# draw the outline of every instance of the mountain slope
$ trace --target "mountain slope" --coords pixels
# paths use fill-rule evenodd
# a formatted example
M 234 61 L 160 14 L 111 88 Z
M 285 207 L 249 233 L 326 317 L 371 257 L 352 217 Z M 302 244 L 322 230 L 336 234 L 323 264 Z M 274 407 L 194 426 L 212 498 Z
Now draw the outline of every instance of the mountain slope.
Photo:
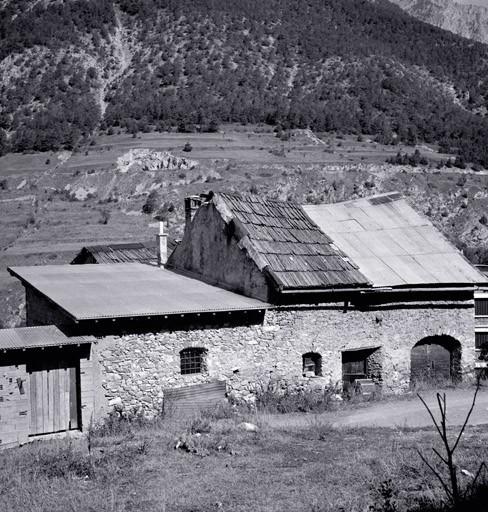
M 155 130 L 213 131 L 223 122 L 255 123 L 262 122 L 289 128 L 310 128 L 321 133 L 329 131 L 371 135 L 383 143 L 427 141 L 439 143 L 443 151 L 458 153 L 462 159 L 488 166 L 488 122 L 485 117 L 488 95 L 488 49 L 411 18 L 391 3 L 381 0 L 373 4 L 365 0 L 227 0 L 81 0 L 30 2 L 6 2 L 0 13 L 0 152 L 56 150 L 61 147 L 74 148 L 86 142 L 96 128 L 104 130 L 123 129 L 131 132 Z
M 389 0 L 393 3 L 397 5 L 410 15 L 415 17 L 422 21 L 469 39 L 488 44 L 488 8 L 480 6 L 459 4 L 451 0 Z

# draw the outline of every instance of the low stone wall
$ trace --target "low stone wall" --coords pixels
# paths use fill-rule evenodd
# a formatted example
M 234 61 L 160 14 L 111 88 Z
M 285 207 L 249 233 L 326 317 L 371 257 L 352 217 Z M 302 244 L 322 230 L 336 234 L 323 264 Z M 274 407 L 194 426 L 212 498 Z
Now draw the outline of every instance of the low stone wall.
M 96 349 L 106 396 L 110 405 L 119 405 L 125 408 L 156 412 L 162 408 L 165 389 L 219 380 L 227 380 L 229 396 L 236 400 L 253 401 L 256 392 L 269 386 L 297 390 L 309 387 L 340 387 L 342 383 L 342 350 L 381 347 L 368 363 L 376 378 L 387 392 L 401 392 L 409 387 L 411 349 L 420 340 L 429 336 L 450 336 L 462 344 L 461 371 L 464 375 L 470 375 L 473 369 L 475 351 L 473 301 L 462 302 L 424 303 L 380 306 L 368 310 L 350 309 L 344 312 L 342 304 L 307 307 L 286 307 L 267 310 L 263 324 L 258 325 L 211 328 L 191 328 L 172 332 L 164 331 L 152 334 L 130 335 L 101 339 Z M 179 351 L 189 347 L 200 347 L 206 349 L 206 369 L 202 374 L 181 375 Z M 302 355 L 308 352 L 319 353 L 322 357 L 322 377 L 302 377 Z

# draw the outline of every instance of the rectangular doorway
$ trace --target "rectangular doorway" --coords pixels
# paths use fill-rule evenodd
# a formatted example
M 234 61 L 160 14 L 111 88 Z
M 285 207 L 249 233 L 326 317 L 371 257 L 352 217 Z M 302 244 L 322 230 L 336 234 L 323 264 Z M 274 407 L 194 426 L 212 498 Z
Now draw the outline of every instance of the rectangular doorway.
M 30 387 L 30 423 L 29 436 L 37 435 L 79 429 L 80 405 L 80 383 L 79 359 L 59 360 L 44 358 L 40 361 L 34 361 L 28 364 L 27 369 Z
M 379 347 L 365 347 L 363 348 L 344 350 L 342 353 L 342 378 L 343 382 L 346 386 L 352 383 L 357 379 L 372 379 L 381 380 L 381 364 Z

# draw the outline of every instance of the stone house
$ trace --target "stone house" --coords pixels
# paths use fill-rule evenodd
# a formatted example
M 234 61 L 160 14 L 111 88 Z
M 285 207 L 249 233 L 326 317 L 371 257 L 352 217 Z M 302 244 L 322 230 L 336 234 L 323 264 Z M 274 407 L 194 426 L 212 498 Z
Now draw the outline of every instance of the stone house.
M 487 280 L 434 228 L 428 219 L 418 214 L 401 195 L 394 193 L 332 205 L 305 206 L 220 193 L 205 197 L 186 227 L 184 236 L 170 256 L 164 268 L 140 263 L 22 267 L 8 269 L 25 285 L 27 324 L 31 326 L 54 325 L 68 338 L 92 336 L 84 360 L 89 363 L 94 394 L 88 406 L 97 419 L 111 406 L 154 412 L 161 409 L 169 390 L 224 381 L 229 398 L 253 402 L 257 393 L 266 389 L 319 389 L 342 386 L 361 378 L 369 379 L 388 392 L 407 390 L 412 378 L 463 378 L 472 374 L 476 362 L 474 294 L 487 287 Z M 79 414 L 78 428 L 86 428 L 86 418 Z

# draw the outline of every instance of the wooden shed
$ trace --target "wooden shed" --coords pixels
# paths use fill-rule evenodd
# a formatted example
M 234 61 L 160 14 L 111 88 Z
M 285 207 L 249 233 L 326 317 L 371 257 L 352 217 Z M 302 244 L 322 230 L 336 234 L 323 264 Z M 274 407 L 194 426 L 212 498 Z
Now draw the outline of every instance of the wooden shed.
M 93 409 L 93 400 L 94 394 L 90 353 L 92 339 L 85 337 L 67 338 L 56 326 L 42 326 L 0 330 L 0 448 L 26 443 L 32 437 L 59 432 L 79 430 L 87 426 Z

